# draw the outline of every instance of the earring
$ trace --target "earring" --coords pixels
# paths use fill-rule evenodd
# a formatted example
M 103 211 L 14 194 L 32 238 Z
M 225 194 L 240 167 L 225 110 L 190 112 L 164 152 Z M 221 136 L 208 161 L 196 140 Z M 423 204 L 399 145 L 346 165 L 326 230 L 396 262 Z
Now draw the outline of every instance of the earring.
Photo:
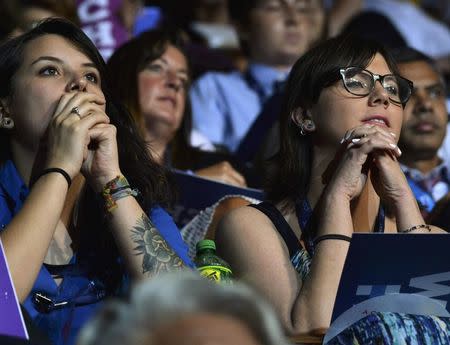
M 312 120 L 308 119 L 306 119 L 301 123 L 299 124 L 300 134 L 303 136 L 307 134 L 309 132 L 311 132 L 315 130 L 315 125 Z
M 8 129 L 12 129 L 14 127 L 14 123 L 13 119 L 9 117 L 4 117 L 6 118 L 1 119 L 0 126 L 0 128 Z
M 302 122 L 299 126 L 300 131 L 300 135 L 303 136 L 307 135 L 306 134 L 305 131 L 305 127 L 303 123 Z
M 305 130 L 308 131 L 313 131 L 315 129 L 315 125 L 314 124 L 311 120 L 307 120 L 306 124 L 304 126 Z
M 7 116 L 7 112 L 6 114 L 4 107 L 0 105 L 0 128 L 10 129 L 14 127 L 14 122 L 12 118 Z

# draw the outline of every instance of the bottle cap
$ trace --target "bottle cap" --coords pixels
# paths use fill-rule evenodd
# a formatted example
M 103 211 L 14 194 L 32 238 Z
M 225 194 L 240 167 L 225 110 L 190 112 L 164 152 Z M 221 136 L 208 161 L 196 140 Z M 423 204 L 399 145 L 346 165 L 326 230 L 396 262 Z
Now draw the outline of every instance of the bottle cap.
M 213 240 L 209 240 L 205 239 L 207 240 L 202 240 L 197 243 L 196 248 L 197 251 L 205 249 L 211 249 L 216 250 L 216 246 L 214 241 Z

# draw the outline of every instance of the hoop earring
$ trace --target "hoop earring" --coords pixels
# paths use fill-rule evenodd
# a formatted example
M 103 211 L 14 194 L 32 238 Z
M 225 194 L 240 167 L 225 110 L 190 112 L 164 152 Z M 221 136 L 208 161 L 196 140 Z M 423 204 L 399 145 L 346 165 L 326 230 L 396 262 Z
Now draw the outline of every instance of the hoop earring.
M 313 121 L 306 121 L 308 122 L 304 125 L 304 129 L 307 131 L 313 131 L 315 129 L 315 125 L 311 122 Z
M 12 129 L 14 127 L 14 123 L 13 119 L 9 117 L 4 117 L 6 118 L 1 119 L 0 126 L 0 128 L 8 129 Z

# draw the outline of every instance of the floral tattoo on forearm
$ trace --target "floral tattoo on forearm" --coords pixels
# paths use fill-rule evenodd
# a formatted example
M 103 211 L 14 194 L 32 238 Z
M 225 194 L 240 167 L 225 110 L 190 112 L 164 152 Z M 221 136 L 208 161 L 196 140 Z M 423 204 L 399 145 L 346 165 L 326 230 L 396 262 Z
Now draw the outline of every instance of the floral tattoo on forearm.
M 158 274 L 162 272 L 177 270 L 183 268 L 184 266 L 183 262 L 171 248 L 148 217 L 144 213 L 138 220 L 136 225 L 132 231 L 132 239 L 137 245 L 134 249 L 135 255 L 138 256 L 143 255 L 142 269 L 142 273 L 150 276 Z

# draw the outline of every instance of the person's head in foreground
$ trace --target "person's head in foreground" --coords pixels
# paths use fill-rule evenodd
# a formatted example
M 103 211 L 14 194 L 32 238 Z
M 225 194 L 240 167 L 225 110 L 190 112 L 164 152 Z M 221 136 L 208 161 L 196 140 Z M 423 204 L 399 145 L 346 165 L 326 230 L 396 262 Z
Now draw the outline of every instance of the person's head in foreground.
M 151 281 L 144 281 L 134 288 L 129 302 L 112 301 L 82 332 L 77 345 L 154 345 L 192 345 L 205 345 L 209 344 L 222 345 L 240 344 L 245 345 L 282 345 L 287 343 L 277 320 L 271 308 L 252 290 L 240 283 L 232 285 L 219 285 L 189 271 L 163 275 Z

